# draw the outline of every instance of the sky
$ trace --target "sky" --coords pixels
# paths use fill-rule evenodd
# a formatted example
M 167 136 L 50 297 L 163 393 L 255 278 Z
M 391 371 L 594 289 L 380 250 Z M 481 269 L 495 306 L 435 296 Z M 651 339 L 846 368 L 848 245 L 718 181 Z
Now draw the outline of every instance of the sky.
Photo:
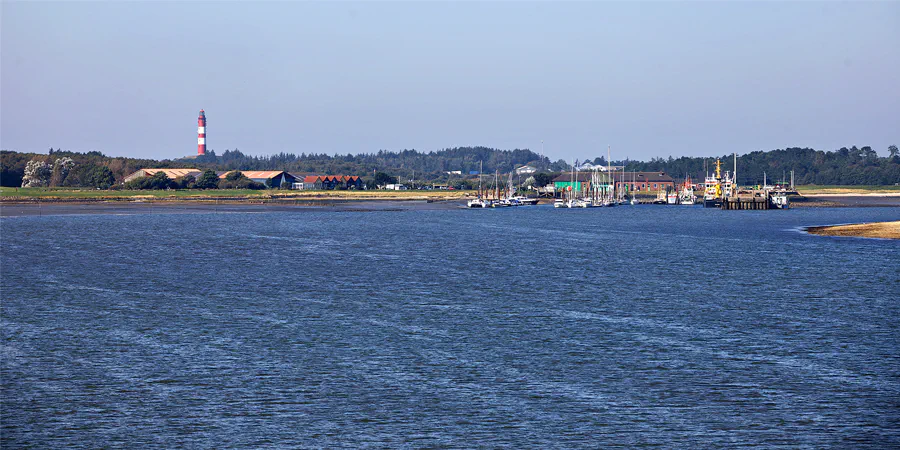
M 450 147 L 479 145 L 505 149 L 528 148 L 557 160 L 601 156 L 611 146 L 613 159 L 717 155 L 798 146 L 826 150 L 870 144 L 882 157 L 900 138 L 900 2 L 511 2 L 163 2 L 4 2 L 0 3 L 0 148 L 24 152 L 46 152 L 51 147 L 83 152 L 97 150 L 109 155 L 165 159 L 196 154 L 197 113 L 207 111 L 207 146 L 218 153 L 235 148 L 255 156 L 281 152 L 345 154 L 408 149 L 432 151 Z

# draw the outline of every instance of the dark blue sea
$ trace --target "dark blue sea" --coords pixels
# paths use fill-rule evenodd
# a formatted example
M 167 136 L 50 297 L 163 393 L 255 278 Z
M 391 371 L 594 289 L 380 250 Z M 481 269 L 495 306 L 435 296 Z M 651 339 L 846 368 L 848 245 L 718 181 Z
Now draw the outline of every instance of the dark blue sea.
M 278 448 L 488 448 L 709 447 L 886 448 L 900 446 L 900 241 L 811 236 L 799 231 L 803 226 L 900 219 L 900 208 L 827 208 L 778 211 L 726 211 L 685 207 L 645 206 L 562 211 L 543 206 L 488 210 L 453 209 L 353 212 L 314 210 L 173 214 L 27 216 L 1 218 L 2 448 L 56 448 Z

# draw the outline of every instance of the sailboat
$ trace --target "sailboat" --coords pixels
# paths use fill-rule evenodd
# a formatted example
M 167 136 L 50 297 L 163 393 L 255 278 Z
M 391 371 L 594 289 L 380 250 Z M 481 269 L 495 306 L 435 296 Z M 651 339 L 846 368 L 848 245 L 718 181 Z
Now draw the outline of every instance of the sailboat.
M 608 207 L 616 206 L 617 204 L 615 197 L 615 184 L 614 179 L 611 174 L 611 146 L 608 145 L 607 166 L 607 170 L 606 174 L 609 185 L 611 189 L 607 189 L 603 200 L 601 206 Z
M 636 199 L 635 194 L 634 187 L 636 180 L 636 176 L 634 171 L 633 174 L 631 188 L 631 197 L 630 204 L 632 205 L 636 205 L 639 203 Z
M 479 174 L 479 184 L 478 195 L 476 199 L 471 200 L 466 204 L 470 208 L 484 208 L 489 207 L 488 203 L 483 197 L 482 185 L 482 181 L 483 161 L 481 163 Z
M 493 193 L 494 195 L 494 199 L 491 204 L 491 207 L 497 208 L 504 207 L 508 207 L 513 205 L 509 201 L 505 199 L 501 199 L 500 195 L 499 174 L 499 170 L 495 170 L 495 175 L 494 184 L 495 188 Z
M 594 206 L 590 199 L 586 198 L 584 192 L 579 199 L 579 193 L 583 188 L 583 182 L 577 181 L 579 189 L 575 189 L 577 177 L 575 170 L 575 166 L 573 163 L 573 170 L 571 190 L 572 196 L 567 207 L 572 208 L 588 208 Z

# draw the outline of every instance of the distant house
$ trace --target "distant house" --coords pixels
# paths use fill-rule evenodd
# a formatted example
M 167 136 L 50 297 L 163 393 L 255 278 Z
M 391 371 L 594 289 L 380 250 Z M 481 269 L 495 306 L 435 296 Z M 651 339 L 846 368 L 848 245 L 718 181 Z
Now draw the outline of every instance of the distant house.
M 456 171 L 447 171 L 446 174 L 451 175 L 462 175 L 462 171 L 458 170 L 454 170 Z
M 160 172 L 165 173 L 168 178 L 172 180 L 189 175 L 198 178 L 202 172 L 198 169 L 192 168 L 179 168 L 175 169 L 165 168 L 144 168 L 146 169 L 141 169 L 125 177 L 123 182 L 127 182 L 137 178 L 154 175 Z
M 408 189 L 405 185 L 401 184 L 387 184 L 385 187 L 386 190 L 406 190 Z
M 608 171 L 622 171 L 625 166 L 610 166 L 599 164 L 594 164 L 589 161 L 585 161 L 580 165 L 576 166 L 576 170 L 581 171 L 590 171 L 597 170 L 605 172 Z
M 301 182 L 295 183 L 294 189 L 311 190 L 355 189 L 363 189 L 363 184 L 362 179 L 358 176 L 353 176 L 337 175 L 333 176 L 325 175 L 306 175 Z
M 268 187 L 279 187 L 286 183 L 291 186 L 297 181 L 295 177 L 289 173 L 284 171 L 239 171 L 245 176 L 253 181 L 264 184 Z M 227 175 L 235 171 L 230 171 L 228 172 L 222 172 L 218 173 L 220 179 L 225 179 Z
M 624 172 L 624 174 L 620 172 L 616 177 L 616 188 L 620 189 L 624 188 L 627 191 L 653 191 L 666 190 L 667 187 L 674 189 L 674 181 L 672 177 L 663 172 Z
M 516 169 L 516 174 L 519 175 L 528 175 L 537 172 L 537 169 L 534 167 L 529 165 L 525 165 Z

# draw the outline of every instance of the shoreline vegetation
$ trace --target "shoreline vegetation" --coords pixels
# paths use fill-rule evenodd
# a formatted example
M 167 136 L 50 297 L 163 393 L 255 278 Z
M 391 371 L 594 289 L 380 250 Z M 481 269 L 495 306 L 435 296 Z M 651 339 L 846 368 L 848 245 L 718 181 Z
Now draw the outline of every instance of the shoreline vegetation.
M 847 237 L 879 238 L 884 239 L 900 239 L 900 221 L 893 221 L 891 222 L 882 222 L 855 224 L 824 226 L 807 227 L 806 231 L 811 234 L 824 236 Z

